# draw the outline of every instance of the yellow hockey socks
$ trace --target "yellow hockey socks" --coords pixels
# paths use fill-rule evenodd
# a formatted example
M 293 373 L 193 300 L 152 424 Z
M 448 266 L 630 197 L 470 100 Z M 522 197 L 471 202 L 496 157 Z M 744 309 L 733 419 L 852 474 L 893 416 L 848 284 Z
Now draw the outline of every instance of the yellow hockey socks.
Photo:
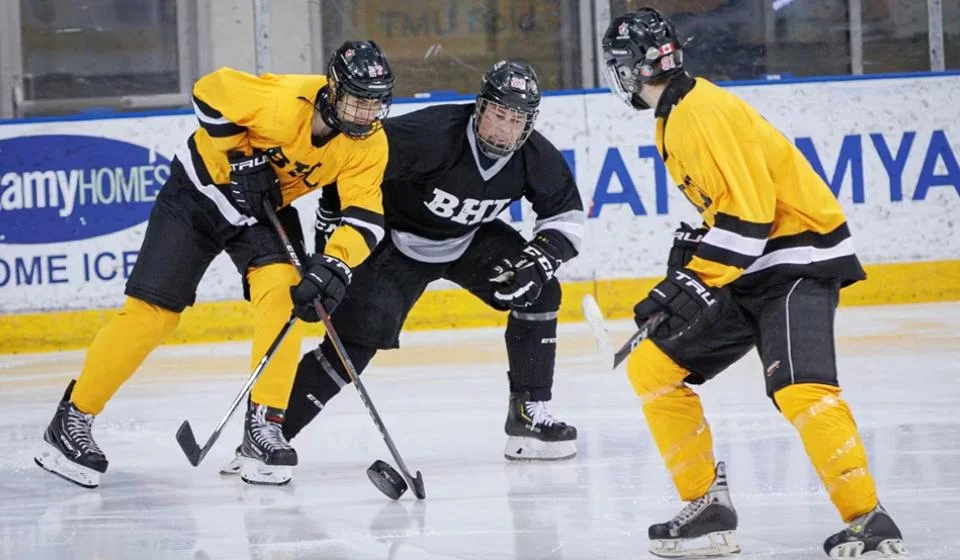
M 706 493 L 715 478 L 715 463 L 711 430 L 705 418 L 699 396 L 684 384 L 683 380 L 689 373 L 675 363 L 649 340 L 644 340 L 628 359 L 628 377 L 643 405 L 643 409 L 653 438 L 664 460 L 682 500 L 687 501 L 697 499 Z
M 271 264 L 249 270 L 248 277 L 250 288 L 250 298 L 254 308 L 255 323 L 251 361 L 251 371 L 259 362 L 291 314 L 293 305 L 289 287 L 296 285 L 300 279 L 296 270 L 291 264 Z M 251 398 L 255 403 L 279 409 L 286 409 L 300 356 L 304 325 L 298 321 L 292 326 L 282 344 L 278 347 L 271 360 L 252 389 Z
M 874 509 L 878 503 L 875 485 L 868 468 L 866 452 L 849 408 L 840 395 L 840 388 L 819 384 L 798 384 L 788 386 L 780 390 L 774 395 L 774 399 L 786 418 L 796 427 L 812 463 L 844 521 L 849 523 L 855 518 Z
M 180 314 L 128 296 L 121 311 L 116 315 L 99 331 L 87 352 L 85 362 L 72 394 L 71 401 L 81 411 L 88 414 L 99 414 L 118 389 L 137 369 L 148 355 L 170 334 L 174 331 L 179 321 Z

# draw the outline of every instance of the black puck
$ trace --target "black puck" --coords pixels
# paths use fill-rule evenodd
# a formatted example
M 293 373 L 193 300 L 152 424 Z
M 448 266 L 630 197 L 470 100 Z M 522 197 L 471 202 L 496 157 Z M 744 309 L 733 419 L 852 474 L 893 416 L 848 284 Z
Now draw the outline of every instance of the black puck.
M 367 470 L 367 474 L 371 482 L 384 494 L 393 500 L 398 500 L 406 491 L 408 487 L 407 483 L 397 471 L 387 463 L 381 460 L 376 460 Z

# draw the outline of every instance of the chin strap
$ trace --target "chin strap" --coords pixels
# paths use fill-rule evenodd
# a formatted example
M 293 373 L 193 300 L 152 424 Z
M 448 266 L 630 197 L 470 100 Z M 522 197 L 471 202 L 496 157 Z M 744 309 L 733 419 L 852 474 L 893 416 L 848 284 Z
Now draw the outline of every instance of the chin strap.
M 632 107 L 638 110 L 646 110 L 652 107 L 644 101 L 638 93 L 632 93 L 630 103 Z

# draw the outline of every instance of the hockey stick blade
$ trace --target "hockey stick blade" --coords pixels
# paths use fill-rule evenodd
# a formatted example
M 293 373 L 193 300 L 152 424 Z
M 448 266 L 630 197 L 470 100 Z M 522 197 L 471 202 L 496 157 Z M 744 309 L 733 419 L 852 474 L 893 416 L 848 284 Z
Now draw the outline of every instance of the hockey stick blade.
M 602 312 L 596 300 L 589 294 L 584 296 L 581 307 L 590 329 L 601 351 L 606 356 L 610 356 L 612 364 L 612 369 L 616 369 L 636 348 L 666 317 L 662 312 L 653 316 L 620 347 L 617 351 L 613 353 L 608 336 L 608 332 Z
M 411 486 L 413 490 L 414 494 L 416 498 L 422 500 L 426 498 L 423 480 L 420 471 L 416 471 L 416 477 L 412 479 L 412 483 Z
M 603 355 L 612 357 L 613 353 L 603 315 L 598 303 L 592 295 L 587 294 L 583 298 L 581 304 L 581 309 L 587 323 L 596 342 L 598 349 Z
M 176 436 L 177 441 L 188 460 L 194 467 L 198 466 L 219 438 L 226 424 L 249 393 L 251 389 L 273 357 L 278 348 L 297 319 L 294 315 L 291 315 L 271 344 L 252 373 L 247 377 L 240 391 L 235 397 L 226 413 L 221 419 L 218 425 L 211 434 L 202 448 L 198 445 L 189 422 L 185 420 L 178 429 Z
M 191 427 L 189 421 L 185 420 L 180 426 L 176 433 L 176 439 L 181 448 L 191 465 L 195 467 L 199 465 L 202 451 L 197 443 Z

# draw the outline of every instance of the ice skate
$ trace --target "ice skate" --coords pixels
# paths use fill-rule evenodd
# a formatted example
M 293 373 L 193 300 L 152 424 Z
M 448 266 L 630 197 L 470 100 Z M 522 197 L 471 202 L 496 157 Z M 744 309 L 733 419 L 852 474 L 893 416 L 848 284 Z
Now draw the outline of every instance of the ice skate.
M 650 553 L 665 558 L 715 558 L 738 554 L 741 550 L 735 536 L 738 521 L 736 512 L 730 499 L 724 463 L 718 462 L 714 481 L 705 495 L 690 502 L 672 519 L 665 523 L 655 524 L 649 527 Z M 705 537 L 709 542 L 700 544 L 691 542 Z
M 91 433 L 94 416 L 80 411 L 69 401 L 75 381 L 71 381 L 68 386 L 54 416 L 43 435 L 44 444 L 40 452 L 35 458 L 36 464 L 46 470 L 80 486 L 88 488 L 96 488 L 100 482 L 100 475 L 106 472 L 108 465 L 107 459 L 94 440 Z
M 292 477 L 292 467 L 297 465 L 298 461 L 296 451 L 291 447 L 282 434 L 283 411 L 263 405 L 256 404 L 250 401 L 246 415 L 243 441 L 237 452 L 237 458 L 240 465 L 239 473 L 243 481 L 251 484 L 280 485 L 288 483 Z
M 510 395 L 508 416 L 505 425 L 505 430 L 508 437 L 504 452 L 505 457 L 509 460 L 559 460 L 570 459 L 576 455 L 576 446 L 577 432 L 576 428 L 558 420 L 550 414 L 544 401 L 530 401 L 527 392 L 517 392 Z
M 830 558 L 852 558 L 891 559 L 908 558 L 907 553 L 903 543 L 901 533 L 891 517 L 882 506 L 878 505 L 874 510 L 853 520 L 848 527 L 828 538 L 824 543 L 824 550 Z

